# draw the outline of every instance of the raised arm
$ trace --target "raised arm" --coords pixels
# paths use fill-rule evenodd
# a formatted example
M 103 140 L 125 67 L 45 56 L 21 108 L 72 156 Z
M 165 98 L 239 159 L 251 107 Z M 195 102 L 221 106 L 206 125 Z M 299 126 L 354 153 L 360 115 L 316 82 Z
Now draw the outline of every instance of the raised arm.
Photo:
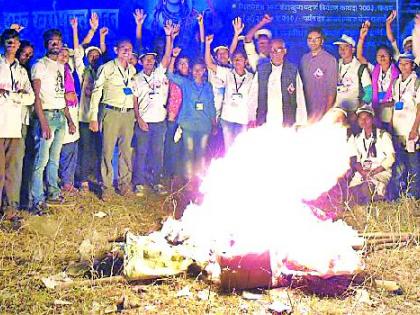
M 169 72 L 174 73 L 176 59 L 177 59 L 181 51 L 181 48 L 177 47 L 175 47 L 174 49 L 173 47 L 170 63 L 168 69 Z
M 386 33 L 387 37 L 391 44 L 394 54 L 394 59 L 397 60 L 398 60 L 400 53 L 399 49 L 392 30 L 392 23 L 395 19 L 397 17 L 397 13 L 396 10 L 393 10 L 387 18 L 386 21 Z
M 261 20 L 260 21 L 260 22 L 253 26 L 248 32 L 245 37 L 245 42 L 248 43 L 252 41 L 255 34 L 258 30 L 262 28 L 266 25 L 272 22 L 273 18 L 270 15 L 266 14 L 265 14 Z
M 242 20 L 239 16 L 232 21 L 232 23 L 234 30 L 234 35 L 229 49 L 229 53 L 232 54 L 235 52 L 238 44 L 238 38 L 241 34 L 244 28 L 244 23 L 243 25 Z
M 168 67 L 170 63 L 171 55 L 172 53 L 173 43 L 176 37 L 179 33 L 180 27 L 179 25 L 172 24 L 172 21 L 168 20 L 165 25 L 164 28 L 166 40 L 165 48 L 165 52 L 163 57 L 161 63 L 164 68 L 168 68 Z
M 102 52 L 102 54 L 105 54 L 107 52 L 106 39 L 107 34 L 108 36 L 109 31 L 107 27 L 102 27 L 100 30 L 100 48 Z
M 420 14 L 417 14 L 415 20 L 415 25 L 413 31 L 413 53 L 416 58 L 416 62 L 419 67 L 420 61 Z
M 79 45 L 78 28 L 78 21 L 76 17 L 70 19 L 70 23 L 72 28 L 73 38 L 73 45 L 74 49 L 78 49 Z
M 209 35 L 204 39 L 206 39 L 205 44 L 205 61 L 207 68 L 214 72 L 215 74 L 217 71 L 217 66 L 213 61 L 211 54 L 210 48 L 212 41 L 213 43 L 214 35 Z
M 356 55 L 357 58 L 361 64 L 368 64 L 368 61 L 363 54 L 364 48 L 365 39 L 366 39 L 370 26 L 371 25 L 369 21 L 365 21 L 362 25 L 360 29 L 359 39 L 357 44 L 357 48 Z
M 199 28 L 200 42 L 201 43 L 205 43 L 205 33 L 204 22 L 204 18 L 202 14 L 200 13 L 196 16 Z
M 90 29 L 85 37 L 82 42 L 82 45 L 89 45 L 99 25 L 99 19 L 97 14 L 93 12 L 89 21 L 90 27 Z
M 143 9 L 136 9 L 133 15 L 136 25 L 136 30 L 135 34 L 136 38 L 136 49 L 140 50 L 142 47 L 142 35 L 143 25 L 145 20 L 147 16 L 147 14 L 145 14 Z

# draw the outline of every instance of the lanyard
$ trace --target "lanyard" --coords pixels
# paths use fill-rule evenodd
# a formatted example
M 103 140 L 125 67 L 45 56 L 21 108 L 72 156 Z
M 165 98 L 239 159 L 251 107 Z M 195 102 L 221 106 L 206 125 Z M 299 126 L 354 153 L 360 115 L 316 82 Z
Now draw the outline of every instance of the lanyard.
M 236 74 L 233 72 L 234 79 L 235 83 L 236 93 L 239 93 L 239 91 L 243 84 L 246 78 L 246 75 L 244 75 L 244 77 L 240 83 L 239 88 L 238 86 L 236 78 Z
M 197 100 L 199 103 L 201 99 L 201 95 L 205 87 L 205 84 L 203 84 L 203 86 L 201 88 L 197 98 Z M 197 84 L 194 82 L 195 87 L 196 87 L 198 88 Z
M 115 64 L 117 67 L 120 73 L 123 80 L 124 85 L 127 87 L 128 87 L 128 85 L 129 79 L 125 77 L 119 66 L 120 65 L 117 65 L 116 61 Z M 128 70 L 128 75 L 129 73 L 129 68 L 127 68 Z
M 368 148 L 366 145 L 366 140 L 364 137 L 363 142 L 364 148 L 366 153 L 366 157 L 369 157 L 370 155 L 370 151 L 372 146 L 374 142 L 373 139 L 370 142 Z
M 16 81 L 14 79 L 13 71 L 12 67 L 14 66 L 16 61 L 14 61 L 9 67 L 10 71 L 11 83 L 11 90 L 14 91 L 15 91 L 16 85 Z
M 399 86 L 399 100 L 400 102 L 403 95 L 404 95 L 407 89 L 409 84 L 411 83 L 412 79 L 411 77 L 410 79 L 405 86 L 401 94 L 401 85 L 402 81 L 400 82 L 398 88 Z
M 383 85 L 383 81 L 385 80 L 387 73 L 388 72 L 383 72 L 382 68 L 381 71 L 382 72 L 381 75 L 380 88 L 381 88 L 380 92 L 385 92 L 384 89 Z
M 350 69 L 351 67 L 350 63 L 343 75 L 341 75 L 342 66 L 341 65 L 339 70 L 340 74 L 341 79 L 340 77 L 340 79 L 341 83 Z
M 143 78 L 145 82 L 146 82 L 150 89 L 151 90 L 154 92 L 154 84 L 152 87 L 151 82 L 152 80 L 153 82 L 153 78 L 152 77 L 151 81 L 148 81 L 145 76 L 144 74 L 143 77 Z

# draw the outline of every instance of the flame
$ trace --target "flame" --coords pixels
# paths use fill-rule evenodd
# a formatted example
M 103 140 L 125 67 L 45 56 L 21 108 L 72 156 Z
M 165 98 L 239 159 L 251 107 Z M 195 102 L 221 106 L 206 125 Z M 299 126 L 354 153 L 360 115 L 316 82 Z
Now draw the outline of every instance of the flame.
M 239 135 L 224 158 L 213 161 L 209 168 L 200 188 L 205 197 L 201 205 L 192 204 L 188 206 L 181 219 L 182 231 L 196 247 L 205 250 L 212 249 L 219 255 L 229 256 L 269 251 L 274 273 L 292 274 L 296 272 L 290 265 L 299 266 L 318 275 L 351 273 L 364 267 L 359 253 L 352 249 L 352 245 L 360 242 L 356 231 L 342 221 L 319 220 L 302 200 L 313 200 L 330 189 L 349 168 L 349 154 L 346 129 L 340 124 L 333 123 L 329 118 L 321 122 L 298 130 L 291 128 L 284 128 L 267 124 L 259 128 L 250 130 Z

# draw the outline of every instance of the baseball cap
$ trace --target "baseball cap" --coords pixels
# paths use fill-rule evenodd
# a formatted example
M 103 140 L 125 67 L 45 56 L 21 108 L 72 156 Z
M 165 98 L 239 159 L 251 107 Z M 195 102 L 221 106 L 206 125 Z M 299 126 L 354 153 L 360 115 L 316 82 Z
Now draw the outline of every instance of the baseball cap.
M 90 47 L 86 48 L 85 53 L 86 57 L 89 53 L 89 52 L 95 50 L 99 52 L 99 54 L 102 54 L 102 52 L 100 48 L 95 46 L 88 46 Z
M 371 114 L 372 116 L 376 116 L 375 115 L 374 111 L 371 105 L 370 104 L 366 104 L 362 106 L 356 110 L 356 115 L 358 115 L 364 112 Z
M 270 39 L 272 39 L 272 34 L 270 30 L 266 29 L 261 29 L 256 32 L 255 31 L 254 38 L 257 39 L 258 39 L 259 36 L 264 35 L 268 37 Z
M 224 49 L 229 50 L 229 49 L 228 47 L 224 45 L 222 45 L 215 47 L 213 50 L 214 54 L 215 52 L 216 54 L 219 49 Z
M 403 41 L 403 46 L 409 41 L 413 41 L 413 36 L 410 36 L 406 37 Z
M 411 53 L 402 53 L 404 54 L 400 54 L 398 58 L 398 60 L 405 59 L 409 59 L 407 60 L 413 61 L 415 60 L 415 56 Z
M 341 38 L 333 43 L 334 45 L 347 44 L 352 45 L 354 48 L 356 45 L 356 44 L 353 38 L 345 34 L 344 34 L 340 37 Z

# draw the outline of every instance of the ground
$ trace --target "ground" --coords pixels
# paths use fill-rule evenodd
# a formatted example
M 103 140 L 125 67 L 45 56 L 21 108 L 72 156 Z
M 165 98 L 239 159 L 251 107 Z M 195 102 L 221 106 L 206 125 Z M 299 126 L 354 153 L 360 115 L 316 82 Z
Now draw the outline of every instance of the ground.
M 420 314 L 420 245 L 377 251 L 366 256 L 367 272 L 375 278 L 397 281 L 403 289 L 403 295 L 397 295 L 366 285 L 366 290 L 373 305 L 356 298 L 354 294 L 339 298 L 322 298 L 289 289 L 258 291 L 257 300 L 244 299 L 241 292 L 227 294 L 219 291 L 218 287 L 185 275 L 157 282 L 93 286 L 87 285 L 61 290 L 46 289 L 40 278 L 51 276 L 63 271 L 83 258 L 90 264 L 109 250 L 111 245 L 110 240 L 124 234 L 127 229 L 137 234 L 144 234 L 159 228 L 161 220 L 174 212 L 177 205 L 171 197 L 158 197 L 151 193 L 144 197 L 122 197 L 116 195 L 110 203 L 101 202 L 93 193 L 71 198 L 77 204 L 72 207 L 60 207 L 52 210 L 50 216 L 36 217 L 25 214 L 20 228 L 3 219 L 0 223 L 0 314 L 101 314 L 117 312 L 132 314 L 266 314 L 270 303 L 284 296 L 291 302 L 294 314 Z M 403 197 L 399 202 L 375 204 L 369 207 L 360 207 L 346 211 L 345 220 L 361 231 L 399 231 L 420 233 L 420 202 Z M 177 292 L 189 287 L 190 296 L 177 297 Z M 108 215 L 101 218 L 93 215 L 101 211 Z M 81 250 L 80 246 L 84 240 L 88 249 Z M 121 302 L 124 298 L 126 302 L 124 308 Z M 81 276 L 74 275 L 76 279 L 82 280 Z

